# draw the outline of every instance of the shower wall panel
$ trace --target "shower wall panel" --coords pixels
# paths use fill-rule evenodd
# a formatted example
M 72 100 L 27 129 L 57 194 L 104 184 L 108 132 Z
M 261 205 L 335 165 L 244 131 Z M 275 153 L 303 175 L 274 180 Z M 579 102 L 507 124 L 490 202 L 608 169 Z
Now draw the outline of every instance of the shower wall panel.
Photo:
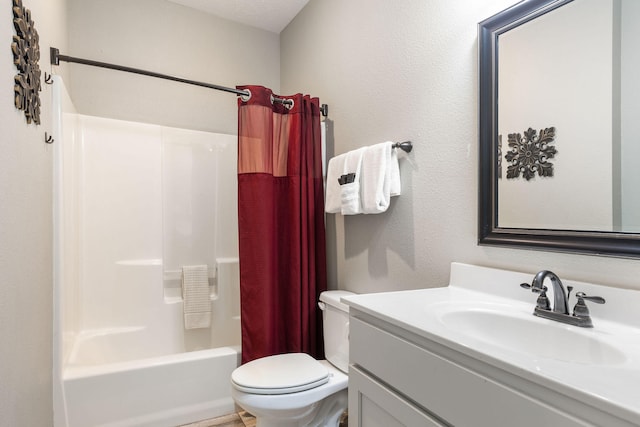
M 236 161 L 236 136 L 169 128 L 153 125 L 79 115 L 67 114 L 64 121 L 68 127 L 63 159 L 65 270 L 63 296 L 65 311 L 64 335 L 70 337 L 64 351 L 66 361 L 74 356 L 70 346 L 80 338 L 127 331 L 133 328 L 146 330 L 149 335 L 164 338 L 145 342 L 145 352 L 157 355 L 238 343 L 239 339 L 220 332 L 225 325 L 208 330 L 184 331 L 180 287 L 182 265 L 209 264 L 212 305 L 219 313 L 235 311 L 234 307 L 221 309 L 220 286 L 227 286 L 226 294 L 231 295 L 235 284 L 218 282 L 217 257 L 237 258 Z

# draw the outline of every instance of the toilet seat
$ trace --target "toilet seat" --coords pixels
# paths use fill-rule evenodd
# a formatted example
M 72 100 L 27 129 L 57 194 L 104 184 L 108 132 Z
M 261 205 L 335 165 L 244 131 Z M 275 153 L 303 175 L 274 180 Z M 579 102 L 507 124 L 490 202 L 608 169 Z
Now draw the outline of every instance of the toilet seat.
M 251 361 L 237 368 L 232 374 L 232 381 L 235 388 L 240 391 L 247 393 L 269 395 L 294 393 L 311 389 L 327 383 L 329 379 L 329 370 L 322 364 L 305 353 L 289 353 L 265 357 Z

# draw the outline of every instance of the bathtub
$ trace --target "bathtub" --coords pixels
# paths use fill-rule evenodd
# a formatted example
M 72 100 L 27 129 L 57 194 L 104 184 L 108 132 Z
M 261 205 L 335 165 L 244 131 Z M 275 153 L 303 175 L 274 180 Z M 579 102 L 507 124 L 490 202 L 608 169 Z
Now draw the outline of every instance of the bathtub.
M 212 327 L 185 331 L 183 324 L 182 300 L 169 292 L 157 298 L 163 302 L 148 312 L 154 314 L 153 319 L 147 318 L 136 326 L 116 326 L 83 330 L 66 338 L 64 347 L 68 349 L 62 365 L 61 379 L 63 394 L 64 417 L 66 421 L 56 424 L 67 427 L 173 427 L 234 412 L 230 381 L 231 373 L 240 363 L 240 325 L 238 285 L 239 279 L 238 260 L 234 258 L 220 258 L 217 262 L 217 277 L 212 288 Z M 147 270 L 157 269 L 155 276 L 161 276 L 161 265 L 146 262 L 145 267 L 128 264 L 122 268 L 143 268 Z M 144 280 L 144 274 L 137 274 L 141 288 L 146 282 L 151 289 L 158 280 Z M 154 277 L 153 271 L 149 271 L 150 278 Z M 123 313 L 119 319 L 127 318 Z
M 116 330 L 95 332 L 77 338 L 71 356 L 62 373 L 68 427 L 172 427 L 199 420 L 211 418 L 234 412 L 230 381 L 231 372 L 240 364 L 240 346 L 231 346 L 173 354 L 166 354 L 150 357 L 144 354 L 144 347 L 138 340 L 146 332 L 141 328 L 120 328 Z M 119 354 L 112 349 L 123 349 Z
M 55 427 L 173 427 L 234 412 L 229 376 L 240 362 L 240 311 L 237 237 L 236 136 L 159 126 L 83 115 L 77 113 L 59 75 L 53 84 L 54 182 L 54 278 L 53 399 Z M 184 265 L 208 265 L 212 327 L 185 331 L 180 271 Z

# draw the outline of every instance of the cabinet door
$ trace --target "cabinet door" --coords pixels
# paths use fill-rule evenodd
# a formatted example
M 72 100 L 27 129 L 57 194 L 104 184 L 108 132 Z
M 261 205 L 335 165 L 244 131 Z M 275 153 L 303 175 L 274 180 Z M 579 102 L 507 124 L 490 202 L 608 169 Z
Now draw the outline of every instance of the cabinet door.
M 399 394 L 450 424 L 459 427 L 583 427 L 600 425 L 608 427 L 628 425 L 611 422 L 600 424 L 580 418 L 564 410 L 541 401 L 522 391 L 479 373 L 474 370 L 435 353 L 430 350 L 355 317 L 350 318 L 350 361 L 361 370 L 368 373 L 383 384 L 388 384 Z M 575 413 L 577 407 L 567 406 Z
M 367 374 L 352 365 L 349 369 L 349 414 L 351 427 L 446 427 L 447 424 L 437 421 L 419 408 L 404 399 Z

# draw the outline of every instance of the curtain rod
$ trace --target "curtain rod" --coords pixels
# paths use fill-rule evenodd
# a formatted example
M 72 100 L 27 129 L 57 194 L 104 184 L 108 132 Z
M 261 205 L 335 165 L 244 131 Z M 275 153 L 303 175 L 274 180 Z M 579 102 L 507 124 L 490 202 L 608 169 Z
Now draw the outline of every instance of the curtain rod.
M 250 97 L 250 91 L 236 89 L 213 84 L 196 81 L 135 68 L 91 60 L 64 55 L 60 54 L 58 48 L 50 47 L 50 60 L 52 65 L 59 65 L 60 61 L 69 62 L 121 71 L 163 79 L 213 89 L 233 93 L 239 96 Z M 282 98 L 274 97 L 274 102 L 289 105 L 294 101 Z M 328 105 L 323 103 L 320 109 L 323 116 L 327 116 L 328 112 Z

